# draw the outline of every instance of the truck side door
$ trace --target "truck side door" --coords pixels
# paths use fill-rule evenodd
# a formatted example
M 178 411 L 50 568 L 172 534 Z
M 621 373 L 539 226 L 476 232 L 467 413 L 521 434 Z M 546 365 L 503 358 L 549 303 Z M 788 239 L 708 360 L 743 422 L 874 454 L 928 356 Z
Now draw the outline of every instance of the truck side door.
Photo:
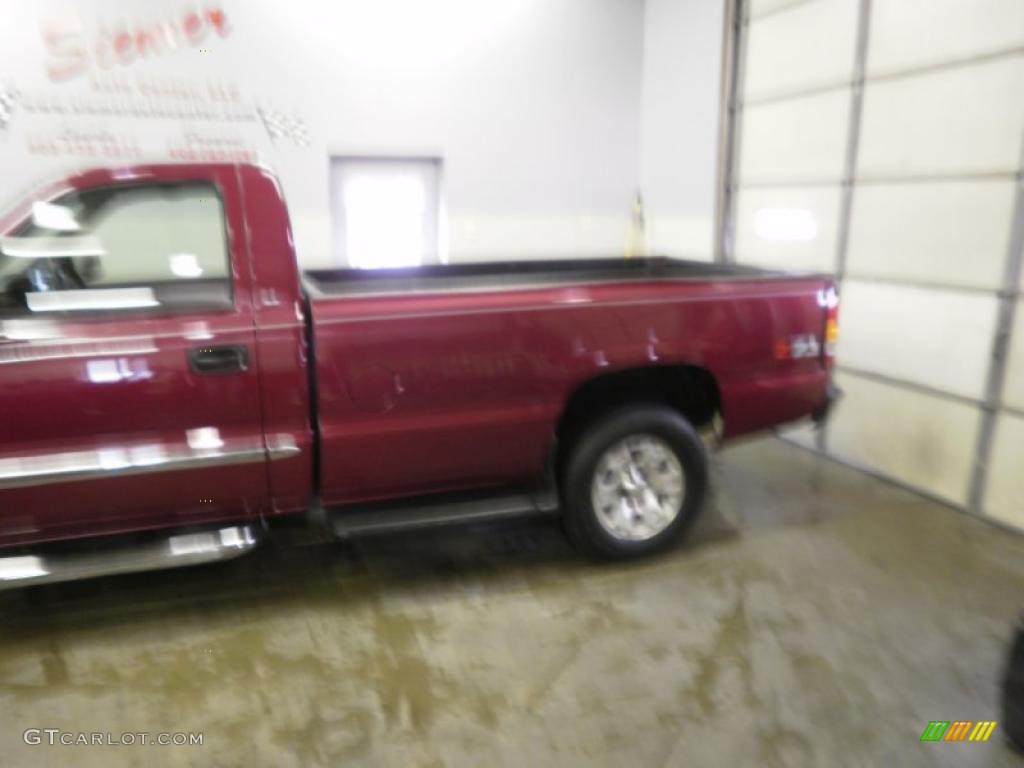
M 0 545 L 242 518 L 261 512 L 267 501 L 266 463 L 269 455 L 261 428 L 250 281 L 237 172 L 232 166 L 181 167 L 121 170 L 117 174 L 96 172 L 71 180 L 70 189 L 36 207 L 36 216 L 18 226 L 0 242 Z

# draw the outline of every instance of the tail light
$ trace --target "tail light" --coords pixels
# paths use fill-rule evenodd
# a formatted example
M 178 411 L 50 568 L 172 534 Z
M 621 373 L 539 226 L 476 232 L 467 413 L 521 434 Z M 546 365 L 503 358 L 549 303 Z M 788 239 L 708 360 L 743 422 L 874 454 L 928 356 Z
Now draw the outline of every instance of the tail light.
M 839 332 L 838 323 L 839 298 L 834 286 L 827 287 L 819 292 L 819 304 L 825 309 L 825 319 L 822 349 L 822 363 L 826 369 L 832 368 L 835 361 L 835 355 Z

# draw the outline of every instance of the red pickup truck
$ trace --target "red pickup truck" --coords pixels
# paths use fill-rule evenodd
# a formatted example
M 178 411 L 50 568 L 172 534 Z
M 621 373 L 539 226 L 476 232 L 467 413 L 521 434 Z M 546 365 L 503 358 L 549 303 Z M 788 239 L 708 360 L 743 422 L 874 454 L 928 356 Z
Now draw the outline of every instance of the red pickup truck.
M 41 188 L 0 221 L 0 587 L 224 559 L 247 551 L 286 516 L 327 525 L 336 535 L 558 510 L 574 543 L 599 556 L 624 557 L 649 553 L 679 538 L 697 516 L 707 480 L 703 433 L 726 439 L 810 416 L 823 419 L 834 396 L 829 380 L 838 304 L 831 278 L 658 258 L 441 265 L 399 270 L 299 272 L 284 198 L 274 175 L 259 166 L 203 164 L 126 167 L 82 172 Z M 89 547 L 67 544 L 91 536 Z

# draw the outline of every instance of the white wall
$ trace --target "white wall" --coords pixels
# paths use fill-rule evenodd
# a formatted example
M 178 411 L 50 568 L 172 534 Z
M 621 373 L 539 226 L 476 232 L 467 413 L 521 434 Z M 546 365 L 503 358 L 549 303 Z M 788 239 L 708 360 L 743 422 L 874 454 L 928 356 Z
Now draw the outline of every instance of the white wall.
M 641 177 L 646 213 L 648 246 L 652 252 L 690 258 L 711 259 L 713 251 L 716 168 L 719 133 L 720 76 L 724 3 L 720 0 L 646 0 L 641 137 Z
M 0 35 L 0 87 L 19 93 L 8 128 L 0 131 L 1 203 L 42 175 L 71 166 L 109 164 L 133 158 L 166 159 L 171 148 L 211 142 L 258 151 L 280 174 L 293 214 L 301 261 L 308 266 L 329 263 L 328 155 L 333 154 L 431 155 L 443 157 L 451 258 L 617 254 L 625 247 L 631 198 L 640 181 L 640 110 L 644 33 L 643 0 L 504 0 L 500 4 L 463 0 L 375 0 L 222 2 L 229 34 L 210 33 L 154 55 L 127 55 L 123 64 L 112 51 L 110 35 L 181 19 L 191 5 L 174 0 L 140 3 L 123 0 L 94 0 L 79 8 L 54 0 L 6 5 Z M 100 89 L 117 86 L 128 100 L 139 99 L 143 82 L 199 89 L 208 105 L 210 84 L 223 83 L 239 90 L 238 110 L 250 120 L 205 120 L 74 113 L 74 99 L 105 99 Z M 90 73 L 53 83 L 45 70 L 56 60 L 44 41 L 43 27 L 55 21 L 78 29 L 62 46 L 86 45 L 92 64 Z M 285 139 L 272 142 L 253 111 L 259 105 L 306 122 L 309 144 L 302 146 Z M 54 98 L 64 114 L 45 114 L 30 105 Z M 154 100 L 164 106 L 188 106 L 189 99 L 165 95 Z M 92 136 L 93 156 L 74 148 L 79 136 Z M 116 157 L 102 154 L 112 144 L 133 149 Z M 58 147 L 56 155 L 40 154 L 39 146 Z M 694 78 L 718 80 L 702 69 Z
M 284 170 L 286 186 L 301 210 L 313 249 L 327 252 L 326 227 L 327 153 L 426 154 L 443 156 L 451 258 L 565 255 L 622 251 L 631 193 L 637 183 L 639 83 L 642 57 L 643 4 L 634 0 L 515 0 L 494 4 L 466 0 L 361 2 L 352 0 L 335 4 L 328 22 L 313 27 L 278 3 L 263 3 L 257 36 L 270 32 L 276 18 L 284 24 L 280 34 L 303 42 L 287 66 L 294 73 L 319 70 L 319 78 L 300 78 L 294 96 L 304 104 L 313 133 L 312 146 Z

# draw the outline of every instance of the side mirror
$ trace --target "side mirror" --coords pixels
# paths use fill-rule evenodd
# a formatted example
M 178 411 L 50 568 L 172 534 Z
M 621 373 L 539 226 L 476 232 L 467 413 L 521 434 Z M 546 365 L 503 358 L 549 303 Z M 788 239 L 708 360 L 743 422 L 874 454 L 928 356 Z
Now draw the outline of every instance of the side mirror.
M 58 232 L 79 232 L 81 227 L 75 218 L 74 213 L 67 207 L 46 202 L 38 201 L 32 204 L 31 220 L 36 227 Z

